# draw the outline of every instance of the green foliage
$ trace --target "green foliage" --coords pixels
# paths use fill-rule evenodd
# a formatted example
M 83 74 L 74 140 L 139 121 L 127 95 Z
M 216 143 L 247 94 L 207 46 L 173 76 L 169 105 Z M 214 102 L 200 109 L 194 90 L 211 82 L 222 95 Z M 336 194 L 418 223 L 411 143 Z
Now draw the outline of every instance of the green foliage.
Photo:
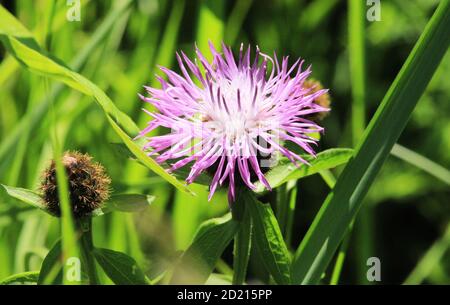
M 46 211 L 45 207 L 42 200 L 41 196 L 37 193 L 31 190 L 9 186 L 3 185 L 4 184 L 0 185 L 5 189 L 8 195 L 21 201 L 30 205 L 34 208 L 37 208 Z
M 150 205 L 155 200 L 154 196 L 138 194 L 115 194 L 104 203 L 102 207 L 92 212 L 92 216 L 100 216 L 114 211 L 119 212 L 138 212 L 142 211 Z M 42 199 L 41 195 L 31 190 L 3 185 L 2 186 L 6 191 L 8 195 L 30 205 L 31 207 L 40 209 L 48 213 Z
M 367 6 L 364 1 L 313 0 L 307 1 L 202 0 L 81 2 L 82 22 L 67 22 L 67 5 L 54 1 L 38 0 L 33 2 L 21 1 L 0 8 L 0 284 L 76 284 L 63 277 L 67 256 L 81 257 L 82 283 L 119 284 L 242 284 L 367 283 L 365 261 L 368 256 L 376 256 L 388 263 L 395 262 L 400 268 L 383 268 L 382 282 L 403 279 L 406 284 L 431 283 L 450 284 L 449 266 L 445 256 L 449 246 L 448 204 L 450 125 L 448 120 L 450 88 L 447 76 L 450 70 L 449 41 L 449 1 L 397 0 L 382 2 L 381 22 L 365 22 Z M 238 52 L 241 43 L 259 47 L 265 54 L 289 55 L 289 64 L 299 57 L 305 58 L 305 66 L 312 64 L 313 77 L 330 90 L 332 112 L 321 124 L 325 127 L 315 158 L 297 152 L 311 164 L 297 167 L 284 157 L 265 174 L 273 190 L 268 192 L 259 181 L 256 191 L 239 190 L 235 203 L 227 204 L 226 185 L 218 190 L 210 202 L 207 198 L 212 173 L 202 173 L 188 189 L 184 182 L 190 171 L 189 164 L 174 173 L 167 173 L 168 164 L 159 164 L 140 149 L 146 139 L 133 139 L 151 118 L 139 108 L 155 109 L 136 97 L 144 84 L 160 88 L 155 73 L 164 78 L 157 65 L 167 66 L 177 72 L 175 52 L 182 50 L 193 59 L 195 43 L 210 58 L 207 47 L 210 40 L 219 51 L 222 39 Z M 58 172 L 61 203 L 66 211 L 62 219 L 48 216 L 37 188 L 42 169 L 67 149 L 88 152 L 104 165 L 112 180 L 112 197 L 92 214 L 94 225 L 90 226 L 90 219 L 76 220 L 70 218 L 67 181 L 60 163 Z M 393 253 L 391 240 L 401 240 L 404 250 Z M 354 220 L 353 236 L 344 237 Z M 164 135 L 168 130 L 153 130 L 151 135 Z M 425 27 L 439 2 L 440 6 L 429 25 Z M 412 52 L 411 47 L 423 33 Z M 365 129 L 370 114 L 370 125 Z
M 213 270 L 223 251 L 233 238 L 238 228 L 238 224 L 235 220 L 231 219 L 231 215 L 229 214 L 221 218 L 212 219 L 205 222 L 200 226 L 196 234 L 192 243 L 182 256 L 173 273 L 172 281 L 175 283 L 185 283 L 191 281 L 195 283 L 204 283 Z
M 152 159 L 148 157 L 136 143 L 132 141 L 123 128 L 131 135 L 137 135 L 138 129 L 134 122 L 124 113 L 120 111 L 105 93 L 97 86 L 81 75 L 43 55 L 30 33 L 22 29 L 19 33 L 15 33 L 14 28 L 4 22 L 0 23 L 0 31 L 4 44 L 16 58 L 20 62 L 33 72 L 38 73 L 65 83 L 76 90 L 94 98 L 102 108 L 108 121 L 131 152 L 149 168 L 161 176 L 176 187 L 183 191 L 188 191 L 186 187 L 167 172 Z M 2 7 L 0 7 L 0 17 L 10 20 L 18 27 L 20 23 Z M 34 48 L 29 47 L 30 43 Z M 24 39 L 29 40 L 25 43 Z
M 42 264 L 37 282 L 37 284 L 63 284 L 63 274 L 62 269 L 63 265 L 63 261 L 61 249 L 61 242 L 62 241 L 58 240 L 51 249 L 46 256 L 42 263 Z
M 0 285 L 7 285 L 28 284 L 35 284 L 37 281 L 39 275 L 39 271 L 28 271 L 30 272 L 25 272 L 13 275 L 6 278 L 1 281 L 0 280 Z
M 251 251 L 252 229 L 252 221 L 249 210 L 246 206 L 246 201 L 242 197 L 233 204 L 238 205 L 243 205 L 245 209 L 243 214 L 244 214 L 239 225 L 239 228 L 234 238 L 233 265 L 233 275 L 232 284 L 244 284 L 246 277 L 248 264 L 250 256 Z
M 97 248 L 99 249 L 94 249 L 93 253 L 97 261 L 102 268 L 108 276 L 115 284 L 120 285 L 145 285 L 149 284 L 148 280 L 143 272 L 138 266 L 135 260 L 129 256 L 123 253 L 107 249 Z
M 291 262 L 291 258 L 285 243 L 276 219 L 269 204 L 263 204 L 256 200 L 252 194 L 245 194 L 244 198 L 251 215 L 253 224 L 253 234 L 255 241 L 255 246 L 260 254 L 265 266 L 277 284 L 290 284 L 291 282 L 290 272 Z
M 268 171 L 265 176 L 271 187 L 275 188 L 291 180 L 295 180 L 315 174 L 323 170 L 330 169 L 346 163 L 351 157 L 354 151 L 350 149 L 330 149 L 317 154 L 316 158 L 309 156 L 303 156 L 309 163 L 309 165 L 302 164 L 298 167 L 293 164 L 288 159 L 284 158 L 278 161 L 277 165 Z M 256 192 L 259 193 L 264 191 L 264 186 L 258 181 Z
M 450 1 L 443 1 L 439 7 L 383 100 L 376 113 L 370 122 L 362 140 L 358 146 L 354 157 L 345 168 L 332 191 L 327 198 L 296 253 L 293 268 L 294 283 L 317 283 L 321 277 L 350 224 L 360 207 L 364 196 L 401 133 L 415 105 L 425 89 L 440 61 L 447 50 L 450 42 Z

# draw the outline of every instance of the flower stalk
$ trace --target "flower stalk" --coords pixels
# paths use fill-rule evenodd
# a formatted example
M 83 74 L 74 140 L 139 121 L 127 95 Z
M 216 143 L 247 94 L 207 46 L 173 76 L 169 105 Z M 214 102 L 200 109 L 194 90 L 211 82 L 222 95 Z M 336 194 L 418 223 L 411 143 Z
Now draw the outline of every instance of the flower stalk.
M 94 249 L 92 234 L 92 217 L 85 217 L 77 221 L 77 225 L 81 233 L 80 242 L 81 256 L 84 267 L 89 279 L 89 284 L 94 285 L 99 284 L 99 280 L 96 268 L 95 263 L 94 257 L 92 252 Z

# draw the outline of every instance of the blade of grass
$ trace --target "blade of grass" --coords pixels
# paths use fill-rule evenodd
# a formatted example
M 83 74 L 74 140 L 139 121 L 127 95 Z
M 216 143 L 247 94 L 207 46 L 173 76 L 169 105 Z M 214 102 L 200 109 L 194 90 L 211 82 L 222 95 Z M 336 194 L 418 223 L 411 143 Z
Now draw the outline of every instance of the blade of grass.
M 348 0 L 348 27 L 349 57 L 352 101 L 352 113 L 351 117 L 352 135 L 352 140 L 353 146 L 356 146 L 362 135 L 366 124 L 365 112 L 366 92 L 365 46 L 365 6 L 363 1 L 353 0 Z M 339 253 L 333 270 L 330 284 L 335 285 L 338 283 L 343 266 L 353 230 L 353 221 L 349 227 L 339 249 Z M 362 220 L 356 223 L 363 223 L 364 227 L 357 226 L 356 233 L 358 235 L 364 234 L 365 240 L 357 249 L 357 253 L 359 257 L 367 257 L 367 253 L 370 252 L 367 246 L 371 242 L 370 227 L 365 225 L 371 222 L 367 219 L 372 216 L 363 208 L 359 216 Z
M 13 55 L 33 72 L 39 73 L 56 79 L 89 96 L 93 97 L 101 107 L 113 128 L 122 140 L 133 153 L 139 159 L 150 169 L 162 177 L 181 191 L 190 192 L 188 188 L 180 182 L 173 176 L 169 174 L 155 161 L 147 156 L 136 143 L 131 140 L 128 134 L 137 135 L 138 129 L 134 122 L 124 113 L 120 111 L 105 93 L 92 82 L 81 75 L 59 64 L 41 53 L 36 43 L 31 36 L 27 37 L 27 41 L 31 40 L 35 48 L 31 48 L 13 31 L 6 25 L 0 22 L 0 30 L 4 43 Z M 15 23 L 21 24 L 0 5 L 0 16 L 8 16 L 9 19 L 13 18 Z M 19 34 L 24 35 L 20 32 Z
M 340 1 L 336 0 L 317 0 L 310 3 L 303 11 L 299 20 L 299 28 L 303 31 L 310 31 L 318 27 L 323 20 L 330 14 Z
M 391 86 L 365 132 L 362 140 L 358 145 L 353 159 L 349 162 L 340 176 L 333 191 L 329 194 L 300 245 L 296 253 L 292 268 L 293 275 L 293 282 L 298 284 L 317 283 L 321 277 L 343 237 L 349 225 L 359 210 L 362 200 L 405 126 L 415 106 L 448 48 L 450 40 L 450 0 L 443 0 L 439 5 L 398 75 Z
M 176 47 L 177 42 L 181 23 L 184 11 L 185 4 L 185 0 L 175 0 L 172 7 L 161 41 L 159 45 L 157 54 L 155 58 L 155 64 L 166 67 L 170 67 L 174 59 L 174 54 Z M 153 77 L 153 81 L 151 83 L 152 86 L 156 85 L 157 79 Z
M 398 144 L 395 144 L 392 149 L 391 152 L 392 155 L 402 160 L 407 162 L 416 167 L 421 169 L 436 178 L 440 180 L 450 186 L 450 171 L 442 166 L 423 156 L 405 147 Z
M 288 248 L 291 248 L 291 244 L 293 228 L 295 212 L 296 207 L 298 203 L 297 198 L 297 181 L 291 181 L 287 183 L 287 188 L 289 192 L 289 197 L 285 199 L 289 202 L 287 202 L 287 210 L 288 208 L 287 215 L 287 219 L 286 223 L 285 236 L 286 244 Z
M 144 75 L 155 73 L 155 64 L 169 68 L 171 67 L 176 49 L 181 23 L 183 18 L 186 1 L 182 0 L 174 1 L 160 41 L 155 52 L 150 54 L 151 57 L 148 61 L 149 72 L 147 68 Z M 127 163 L 124 172 L 124 179 L 130 181 L 141 181 L 146 178 L 147 174 L 146 169 L 131 161 Z M 157 195 L 158 199 L 154 207 L 156 213 L 161 216 L 170 196 L 164 183 L 153 188 L 153 194 Z M 149 116 L 143 111 L 139 111 L 138 118 L 137 117 L 138 126 L 143 126 L 148 123 Z M 150 86 L 157 87 L 159 83 L 156 77 L 153 77 L 150 81 Z M 157 135 L 158 130 L 155 130 L 147 136 Z M 143 104 L 138 103 L 140 109 Z M 155 107 L 149 105 L 150 110 Z M 148 36 L 144 38 L 148 41 Z M 140 65 L 142 65 L 142 60 L 140 60 Z M 142 79 L 138 81 L 142 84 Z M 161 77 L 165 78 L 165 74 Z M 157 219 L 161 217 L 156 217 Z
M 5 138 L 1 141 L 0 148 L 0 160 L 3 160 L 8 153 L 13 149 L 17 142 L 21 137 L 20 135 L 34 128 L 40 122 L 47 111 L 51 101 L 57 97 L 64 87 L 61 85 L 55 85 L 52 89 L 50 94 L 36 105 L 31 111 L 26 113 L 24 117 L 11 133 L 9 133 L 7 138 Z M 126 6 L 121 8 L 110 13 L 96 30 L 87 44 L 83 48 L 69 65 L 75 71 L 80 71 L 87 60 L 101 41 L 103 41 L 115 23 L 116 19 L 126 12 Z M 24 37 L 32 37 L 28 31 L 22 29 Z M 22 27 L 22 24 L 16 20 L 14 20 L 15 27 Z M 13 60 L 12 56 L 8 59 Z M 15 35 L 19 36 L 19 32 Z M 0 30 L 5 32 L 7 30 Z
M 53 115 L 52 124 L 53 125 L 51 137 L 53 149 L 53 155 L 55 163 L 57 186 L 59 200 L 61 211 L 61 235 L 63 259 L 64 263 L 69 257 L 80 257 L 77 245 L 77 236 L 73 219 L 69 193 L 69 184 L 65 168 L 62 161 L 62 157 L 63 153 L 58 140 L 56 127 L 56 119 Z M 63 284 L 80 284 L 76 281 L 72 281 L 67 275 L 65 267 L 63 263 Z
M 286 237 L 287 221 L 289 210 L 288 191 L 288 189 L 286 183 L 285 183 L 276 188 L 276 209 L 275 214 L 281 231 L 284 238 Z
M 409 275 L 403 284 L 410 285 L 417 285 L 422 283 L 433 270 L 433 268 L 437 266 L 439 262 L 450 247 L 450 223 L 448 223 L 444 233 L 442 237 L 434 243 L 424 255 L 413 270 Z
M 225 42 L 230 45 L 234 44 L 240 32 L 245 18 L 251 6 L 252 6 L 253 0 L 238 0 L 235 4 L 226 23 L 225 30 Z
M 25 131 L 27 132 L 22 133 L 12 164 L 9 178 L 8 183 L 12 185 L 17 185 L 22 166 L 24 164 L 23 159 L 27 150 L 30 135 L 29 131 Z M 51 30 L 55 15 L 56 9 L 56 1 L 51 1 L 48 7 L 47 6 L 46 18 L 42 18 L 46 22 L 43 22 L 43 28 L 42 33 L 45 38 L 45 43 L 44 45 L 45 49 L 49 50 L 51 45 L 52 39 L 52 34 Z M 35 104 L 34 97 L 42 85 L 42 80 L 35 76 L 30 78 L 30 93 L 27 106 L 27 111 L 33 111 L 29 108 L 34 108 Z
M 348 0 L 348 5 L 349 13 L 348 20 L 348 30 L 349 36 L 348 40 L 349 46 L 349 53 L 350 75 L 352 98 L 352 130 L 353 146 L 355 146 L 361 138 L 363 132 L 365 127 L 365 116 L 366 84 L 365 61 L 365 11 L 366 9 L 364 1 L 354 0 Z
M 351 239 L 353 228 L 353 223 L 351 223 L 345 236 L 339 248 L 339 249 L 335 264 L 333 268 L 332 275 L 331 273 L 330 285 L 336 285 L 339 283 L 340 277 L 345 260 L 347 253 L 348 247 Z
M 346 254 L 351 237 L 351 233 L 353 228 L 353 224 L 350 224 L 348 231 L 345 237 L 340 246 L 334 267 L 332 272 L 330 281 L 330 285 L 338 285 L 340 277 L 343 266 L 346 256 Z M 321 171 L 320 174 L 323 179 L 332 190 L 336 182 L 336 179 L 333 174 L 329 169 L 325 171 Z
M 209 51 L 209 42 L 211 41 L 215 47 L 219 47 L 223 39 L 225 26 L 224 23 L 224 19 L 225 1 L 221 0 L 202 0 L 200 5 L 196 36 L 196 40 L 198 47 L 208 60 L 212 59 L 212 56 Z

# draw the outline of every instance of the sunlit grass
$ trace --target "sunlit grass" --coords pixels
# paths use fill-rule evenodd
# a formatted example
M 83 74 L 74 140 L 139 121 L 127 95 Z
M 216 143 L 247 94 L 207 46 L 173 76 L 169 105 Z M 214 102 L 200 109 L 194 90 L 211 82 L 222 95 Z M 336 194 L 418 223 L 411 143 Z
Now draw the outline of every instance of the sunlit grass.
M 319 284 L 367 283 L 365 262 L 368 256 L 380 257 L 383 263 L 405 263 L 408 274 L 387 271 L 386 279 L 403 277 L 405 284 L 450 282 L 448 262 L 443 259 L 448 251 L 448 202 L 450 130 L 447 118 L 450 89 L 446 81 L 450 66 L 448 56 L 440 63 L 448 48 L 450 33 L 450 1 L 443 0 L 431 20 L 438 1 L 403 3 L 399 0 L 382 4 L 382 21 L 367 22 L 365 1 L 261 1 L 183 0 L 115 1 L 110 4 L 82 0 L 80 23 L 66 20 L 67 5 L 63 2 L 40 0 L 33 5 L 24 0 L 0 9 L 0 164 L 0 189 L 0 283 L 77 283 L 61 277 L 62 258 L 79 257 L 88 265 L 83 283 L 122 284 L 214 283 Z M 209 203 L 207 199 L 210 177 L 203 175 L 195 185 L 185 186 L 186 171 L 170 174 L 140 149 L 145 139 L 132 140 L 150 119 L 140 108 L 153 109 L 136 96 L 143 91 L 142 85 L 158 87 L 159 65 L 178 71 L 175 52 L 182 50 L 192 58 L 194 45 L 205 53 L 211 41 L 219 51 L 222 40 L 238 52 L 241 43 L 256 45 L 266 54 L 290 55 L 289 64 L 299 57 L 305 58 L 305 65 L 312 64 L 313 76 L 330 89 L 332 110 L 323 122 L 326 132 L 321 136 L 317 159 L 305 156 L 311 165 L 296 168 L 285 158 L 265 174 L 275 191 L 269 193 L 260 182 L 254 192 L 241 191 L 230 213 L 225 189 L 220 189 Z M 80 229 L 81 222 L 71 216 L 67 177 L 61 159 L 63 152 L 70 149 L 87 152 L 104 165 L 112 180 L 112 199 L 104 210 L 88 221 L 88 234 Z M 63 217 L 58 219 L 45 214 L 38 194 L 42 171 L 52 159 L 56 160 L 59 195 Z M 424 226 L 428 233 L 405 242 L 405 253 L 393 255 L 384 239 L 385 228 L 393 234 L 402 234 L 402 226 Z M 406 210 L 405 223 L 387 222 L 391 213 L 386 206 L 401 214 Z M 432 88 L 427 85 L 439 65 Z M 343 238 L 354 222 L 354 232 Z M 420 109 L 414 107 L 423 94 Z M 370 187 L 372 194 L 362 201 Z M 154 135 L 167 131 L 155 130 Z M 376 177 L 384 163 L 382 174 Z

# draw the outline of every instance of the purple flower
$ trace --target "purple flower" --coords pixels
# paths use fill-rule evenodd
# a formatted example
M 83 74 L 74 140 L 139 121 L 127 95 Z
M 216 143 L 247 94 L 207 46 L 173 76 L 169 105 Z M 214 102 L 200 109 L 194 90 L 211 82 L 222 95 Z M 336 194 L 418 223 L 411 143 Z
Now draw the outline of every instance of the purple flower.
M 210 43 L 210 49 L 213 57 L 212 62 L 208 61 L 196 47 L 196 53 L 198 60 L 192 61 L 182 52 L 177 57 L 181 75 L 164 67 L 159 68 L 166 74 L 168 81 L 158 77 L 163 88 L 160 89 L 145 87 L 151 97 L 139 96 L 158 109 L 159 113 L 146 111 L 153 119 L 138 137 L 141 137 L 158 127 L 166 127 L 172 131 L 168 134 L 149 137 L 144 149 L 149 151 L 150 156 L 156 155 L 157 163 L 172 161 L 170 172 L 192 163 L 186 182 L 191 183 L 204 171 L 212 172 L 213 178 L 210 187 L 209 201 L 218 186 L 228 182 L 228 201 L 233 202 L 235 198 L 235 182 L 243 183 L 251 189 L 255 188 L 251 177 L 257 178 L 268 190 L 272 189 L 264 176 L 260 155 L 282 154 L 295 164 L 307 162 L 297 154 L 282 145 L 288 141 L 295 143 L 304 151 L 311 155 L 315 154 L 311 146 L 318 141 L 309 135 L 314 132 L 322 132 L 323 128 L 306 118 L 312 114 L 329 110 L 313 102 L 328 90 L 314 90 L 303 85 L 311 72 L 310 67 L 302 72 L 303 61 L 298 60 L 288 68 L 288 57 L 283 57 L 280 65 L 275 54 L 273 59 L 256 48 L 255 59 L 251 63 L 249 46 L 244 52 L 242 45 L 237 63 L 229 47 L 222 45 L 223 54 L 218 52 Z

